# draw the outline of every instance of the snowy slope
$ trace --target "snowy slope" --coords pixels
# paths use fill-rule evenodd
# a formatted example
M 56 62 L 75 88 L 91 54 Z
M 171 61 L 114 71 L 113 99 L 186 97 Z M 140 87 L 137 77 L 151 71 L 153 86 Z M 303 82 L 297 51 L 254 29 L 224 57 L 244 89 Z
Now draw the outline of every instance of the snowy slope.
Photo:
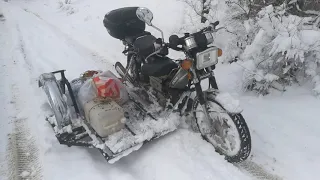
M 82 72 L 89 69 L 109 69 L 113 70 L 112 65 L 115 61 L 124 59 L 121 42 L 110 37 L 101 23 L 105 13 L 114 8 L 138 4 L 149 7 L 154 13 L 154 23 L 163 29 L 167 38 L 177 28 L 182 19 L 183 8 L 179 6 L 179 2 L 168 0 L 147 1 L 143 0 L 132 1 L 128 0 L 117 1 L 110 4 L 101 0 L 83 1 L 78 0 L 68 7 L 58 9 L 57 1 L 49 0 L 36 1 L 11 1 L 7 3 L 0 1 L 0 6 L 5 15 L 7 20 L 0 23 L 0 65 L 3 82 L 0 89 L 1 110 L 0 119 L 0 160 L 5 156 L 6 145 L 12 142 L 6 135 L 10 130 L 14 132 L 17 122 L 22 122 L 31 135 L 25 141 L 29 142 L 28 146 L 36 145 L 37 165 L 41 167 L 36 170 L 40 179 L 98 179 L 140 179 L 144 180 L 157 179 L 252 179 L 241 164 L 239 169 L 223 160 L 222 156 L 215 153 L 213 148 L 202 140 L 199 135 L 183 129 L 153 142 L 145 146 L 138 151 L 112 165 L 106 164 L 99 152 L 90 149 L 73 147 L 69 148 L 61 145 L 57 141 L 49 126 L 44 120 L 47 109 L 46 98 L 37 86 L 37 78 L 41 73 L 61 69 L 67 69 L 67 77 L 72 78 L 76 77 Z M 320 146 L 315 143 L 320 135 L 316 128 L 320 125 L 317 116 L 319 101 L 302 88 L 291 89 L 284 95 L 275 95 L 268 97 L 258 98 L 253 95 L 237 93 L 239 87 L 242 68 L 238 63 L 231 66 L 219 65 L 216 71 L 218 83 L 221 89 L 232 92 L 239 97 L 244 110 L 243 114 L 246 119 L 252 135 L 253 145 L 251 164 L 258 163 L 264 170 L 288 180 L 301 179 L 316 179 L 320 160 L 319 154 Z M 19 174 L 35 164 L 26 164 L 17 160 Z M 17 144 L 18 149 L 24 144 Z M 24 152 L 17 152 L 24 156 Z M 30 137 L 33 141 L 28 141 Z

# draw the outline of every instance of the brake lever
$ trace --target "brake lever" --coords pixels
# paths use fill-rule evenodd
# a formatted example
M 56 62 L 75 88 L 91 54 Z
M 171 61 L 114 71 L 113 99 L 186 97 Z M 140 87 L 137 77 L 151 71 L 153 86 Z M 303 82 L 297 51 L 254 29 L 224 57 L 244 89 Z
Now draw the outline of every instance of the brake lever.
M 169 44 L 171 43 L 164 43 L 166 47 L 167 47 L 174 50 L 179 51 L 183 51 L 183 48 L 177 47 L 173 47 Z
M 171 49 L 178 51 L 183 51 L 183 48 L 177 47 L 168 47 Z
M 217 21 L 213 23 L 209 23 L 211 24 L 207 27 L 208 29 L 208 31 L 215 32 L 216 32 L 223 28 L 224 27 L 221 27 L 217 29 L 216 30 L 216 26 L 220 25 L 219 24 L 219 21 Z

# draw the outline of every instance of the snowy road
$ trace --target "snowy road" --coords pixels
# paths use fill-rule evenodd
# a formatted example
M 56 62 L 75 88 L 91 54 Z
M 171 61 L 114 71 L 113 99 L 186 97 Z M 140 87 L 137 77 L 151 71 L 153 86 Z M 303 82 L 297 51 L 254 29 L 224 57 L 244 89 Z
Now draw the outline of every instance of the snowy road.
M 240 97 L 244 110 L 244 114 L 252 134 L 253 144 L 252 159 L 247 165 L 254 170 L 250 174 L 243 170 L 245 164 L 238 168 L 224 161 L 223 157 L 214 152 L 213 148 L 201 139 L 199 135 L 183 129 L 153 142 L 112 165 L 106 163 L 98 151 L 90 149 L 74 147 L 69 148 L 58 143 L 49 125 L 44 120 L 49 108 L 44 95 L 37 85 L 37 78 L 42 73 L 62 69 L 67 69 L 67 77 L 71 79 L 76 77 L 82 72 L 89 69 L 112 69 L 113 58 L 120 57 L 113 50 L 122 51 L 116 48 L 121 45 L 117 40 L 114 47 L 104 39 L 106 35 L 100 20 L 82 22 L 78 15 L 76 24 L 72 16 L 67 17 L 51 14 L 55 9 L 48 13 L 50 9 L 47 4 L 43 5 L 42 1 L 35 1 L 28 3 L 14 1 L 7 3 L 0 1 L 0 7 L 6 17 L 6 21 L 0 21 L 0 74 L 1 78 L 0 95 L 0 180 L 7 178 L 14 179 L 21 174 L 32 180 L 43 179 L 50 180 L 73 179 L 82 180 L 91 179 L 98 180 L 102 179 L 131 180 L 181 180 L 205 179 L 216 180 L 238 180 L 253 179 L 252 174 L 269 176 L 262 173 L 267 171 L 289 180 L 315 179 L 320 160 L 319 154 L 320 147 L 315 143 L 320 134 L 317 128 L 320 124 L 317 117 L 320 103 L 303 89 L 289 91 L 286 95 L 262 98 L 245 95 Z M 233 91 L 239 79 L 239 69 L 237 65 L 230 66 L 218 66 L 216 71 L 219 86 L 224 90 Z M 84 4 L 78 3 L 78 8 L 94 14 L 97 8 Z M 106 46 L 111 47 L 106 56 L 104 51 Z M 88 23 L 85 27 L 80 24 Z M 91 2 L 100 2 L 100 0 L 95 0 Z M 86 15 L 86 19 L 93 18 Z M 90 24 L 97 29 L 90 28 Z M 273 175 L 268 179 L 274 179 Z
M 237 168 L 223 160 L 223 157 L 215 153 L 213 148 L 198 136 L 186 130 L 180 131 L 149 144 L 140 151 L 136 152 L 113 165 L 108 165 L 97 151 L 83 148 L 70 148 L 59 145 L 49 127 L 44 120 L 46 107 L 43 105 L 46 100 L 37 86 L 37 78 L 41 73 L 68 67 L 67 76 L 76 77 L 80 72 L 97 67 L 91 65 L 106 66 L 91 52 L 75 42 L 37 16 L 24 9 L 6 4 L 5 13 L 7 17 L 6 22 L 0 24 L 2 42 L 1 49 L 2 76 L 5 80 L 5 85 L 12 87 L 0 95 L 7 95 L 7 100 L 0 103 L 6 108 L 12 106 L 6 113 L 1 113 L 2 129 L 8 129 L 9 125 L 4 122 L 9 120 L 24 124 L 24 128 L 30 133 L 30 137 L 25 137 L 24 141 L 19 141 L 17 149 L 21 149 L 24 143 L 30 143 L 30 138 L 34 139 L 33 144 L 37 148 L 35 153 L 32 149 L 22 151 L 15 157 L 17 169 L 17 174 L 32 177 L 43 177 L 43 179 L 102 179 L 176 179 L 248 179 L 248 176 L 240 172 Z M 31 164 L 24 164 L 21 159 L 24 153 L 34 153 L 38 161 Z M 31 169 L 35 165 L 40 166 L 36 169 Z M 2 146 L 6 144 L 1 140 Z M 17 130 L 13 128 L 13 133 Z M 17 135 L 22 135 L 16 132 Z

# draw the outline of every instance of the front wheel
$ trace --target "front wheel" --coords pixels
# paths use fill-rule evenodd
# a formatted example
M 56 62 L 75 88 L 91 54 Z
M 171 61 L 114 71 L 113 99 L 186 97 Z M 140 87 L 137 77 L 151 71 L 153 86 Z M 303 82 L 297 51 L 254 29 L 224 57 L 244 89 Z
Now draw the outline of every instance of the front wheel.
M 230 162 L 241 162 L 247 159 L 251 151 L 251 138 L 250 134 L 249 129 L 243 117 L 240 113 L 236 114 L 232 114 L 227 112 L 219 103 L 215 101 L 213 96 L 207 96 L 206 105 L 209 121 L 206 117 L 203 110 L 203 106 L 200 105 L 199 100 L 196 99 L 193 107 L 194 109 L 194 117 L 199 130 L 205 140 L 213 145 L 218 153 L 225 156 L 225 159 Z

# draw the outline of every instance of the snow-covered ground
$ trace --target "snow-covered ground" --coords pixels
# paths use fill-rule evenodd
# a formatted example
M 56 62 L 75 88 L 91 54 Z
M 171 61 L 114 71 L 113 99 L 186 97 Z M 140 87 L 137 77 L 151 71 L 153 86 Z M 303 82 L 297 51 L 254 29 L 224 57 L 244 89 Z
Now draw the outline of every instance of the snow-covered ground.
M 199 135 L 184 129 L 179 130 L 142 147 L 139 151 L 133 153 L 112 165 L 107 163 L 96 150 L 76 147 L 69 148 L 58 143 L 49 125 L 44 120 L 47 109 L 46 98 L 42 92 L 37 86 L 37 78 L 42 73 L 60 69 L 67 69 L 66 75 L 71 79 L 76 77 L 84 71 L 90 69 L 113 70 L 113 62 L 125 60 L 121 52 L 123 48 L 121 42 L 110 37 L 102 24 L 103 15 L 114 8 L 135 5 L 149 7 L 154 13 L 154 23 L 165 31 L 166 38 L 178 28 L 183 19 L 184 8 L 178 1 L 164 0 L 147 1 L 143 0 L 121 0 L 108 3 L 101 0 L 94 0 L 88 1 L 78 0 L 69 5 L 60 8 L 56 0 L 45 0 L 23 1 L 13 0 L 8 3 L 0 1 L 0 12 L 4 13 L 6 20 L 0 22 L 0 73 L 2 82 L 0 86 L 0 161 L 0 180 L 8 175 L 14 177 L 8 170 L 19 175 L 32 176 L 36 179 L 44 179 L 55 180 L 66 179 L 70 180 L 101 179 L 133 180 L 168 179 L 226 179 L 254 179 L 253 175 L 244 170 L 246 165 L 258 172 L 266 171 L 287 180 L 314 179 L 318 177 L 317 169 L 320 165 L 320 147 L 316 138 L 320 136 L 318 117 L 320 101 L 311 95 L 308 90 L 301 87 L 292 87 L 284 94 L 276 94 L 261 98 L 251 94 L 238 93 L 242 68 L 239 64 L 226 65 L 218 64 L 216 71 L 218 83 L 222 90 L 231 92 L 241 100 L 241 105 L 244 110 L 243 114 L 251 131 L 252 139 L 252 155 L 247 164 L 242 164 L 239 168 L 225 161 L 222 156 L 218 155 L 211 146 L 202 140 Z M 15 153 L 19 155 L 13 157 L 9 155 Z M 27 134 L 26 138 L 20 134 Z M 36 157 L 29 161 L 29 157 Z

